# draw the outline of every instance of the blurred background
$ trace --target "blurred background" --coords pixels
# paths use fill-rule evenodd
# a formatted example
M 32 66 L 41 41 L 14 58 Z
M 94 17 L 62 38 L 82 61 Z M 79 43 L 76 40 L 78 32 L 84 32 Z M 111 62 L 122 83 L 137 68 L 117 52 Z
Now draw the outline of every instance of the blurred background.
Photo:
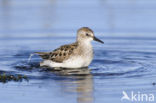
M 136 93 L 144 93 L 148 94 L 151 93 L 156 94 L 156 51 L 156 0 L 0 0 L 0 78 L 2 74 L 14 75 L 19 74 L 27 77 L 29 81 L 13 81 L 9 78 L 5 83 L 1 83 L 1 77 L 0 80 L 0 103 L 53 103 L 51 102 L 61 103 L 65 102 L 72 103 L 120 103 L 122 102 L 131 103 L 131 101 L 121 101 L 122 93 L 124 91 L 129 94 L 133 91 Z M 54 73 L 57 71 L 48 71 L 40 67 L 39 63 L 42 59 L 35 54 L 28 63 L 28 59 L 31 53 L 43 51 L 52 51 L 61 45 L 71 43 L 75 41 L 76 33 L 77 29 L 85 26 L 90 27 L 95 33 L 97 37 L 105 42 L 104 45 L 94 42 L 93 45 L 95 53 L 93 61 L 87 69 L 69 70 L 62 71 L 62 73 L 68 73 L 65 76 L 60 73 Z M 142 101 L 142 103 L 146 103 L 149 101 Z
M 85 26 L 92 28 L 98 35 L 108 36 L 112 35 L 117 36 L 117 35 L 130 36 L 145 36 L 154 35 L 156 31 L 156 20 L 155 22 L 156 14 L 156 1 L 154 0 L 110 0 L 77 0 L 79 1 L 71 0 L 25 0 L 0 0 L 0 37 L 26 36 L 30 37 L 31 36 L 41 36 L 64 35 L 76 36 L 71 33 L 75 33 L 78 28 Z

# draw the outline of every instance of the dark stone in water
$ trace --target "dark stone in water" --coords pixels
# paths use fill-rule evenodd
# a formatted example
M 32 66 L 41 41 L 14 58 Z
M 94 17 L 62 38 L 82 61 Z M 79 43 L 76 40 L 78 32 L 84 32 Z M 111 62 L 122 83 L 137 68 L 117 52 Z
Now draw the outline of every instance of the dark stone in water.
M 20 82 L 19 81 L 21 82 L 23 80 L 29 81 L 27 80 L 29 79 L 25 76 L 17 74 L 12 75 L 3 73 L 4 74 L 0 74 L 0 82 L 5 83 L 9 82 L 10 81 Z

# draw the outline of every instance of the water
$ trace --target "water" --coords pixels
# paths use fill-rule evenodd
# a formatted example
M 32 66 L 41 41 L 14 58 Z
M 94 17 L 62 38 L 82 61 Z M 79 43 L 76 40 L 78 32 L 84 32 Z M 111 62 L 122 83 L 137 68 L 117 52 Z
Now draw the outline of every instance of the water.
M 149 1 L 143 0 L 118 0 L 118 2 L 114 0 L 107 0 L 79 1 L 67 0 L 69 1 L 51 0 L 33 0 L 29 1 L 13 0 L 11 2 L 8 0 L 1 0 L 0 3 L 0 55 L 0 73 L 8 73 L 12 75 L 17 74 L 23 75 L 28 77 L 28 81 L 24 80 L 20 82 L 10 81 L 6 83 L 0 83 L 0 103 L 10 103 L 14 102 L 19 103 L 53 103 L 51 102 L 61 103 L 65 101 L 69 103 L 116 103 L 129 102 L 127 101 L 121 101 L 122 93 L 125 90 L 129 95 L 131 91 L 145 93 L 152 93 L 156 96 L 156 86 L 154 85 L 156 81 L 156 60 L 155 62 L 156 54 L 156 42 L 155 29 L 156 25 L 155 20 L 156 14 L 154 13 L 156 9 L 154 0 Z M 75 31 L 82 26 L 89 26 L 95 31 L 95 35 L 105 42 L 104 44 L 93 42 L 94 50 L 95 51 L 94 60 L 88 68 L 76 69 L 51 70 L 48 68 L 41 68 L 38 63 L 42 60 L 37 55 L 33 55 L 29 63 L 28 58 L 32 53 L 40 51 L 51 51 L 61 45 L 71 43 L 75 41 Z

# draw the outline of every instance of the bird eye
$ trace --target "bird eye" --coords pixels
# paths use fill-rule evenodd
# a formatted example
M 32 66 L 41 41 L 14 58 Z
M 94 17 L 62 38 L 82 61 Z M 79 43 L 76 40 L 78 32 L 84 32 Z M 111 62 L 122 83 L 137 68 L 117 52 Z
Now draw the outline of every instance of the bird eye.
M 89 36 L 88 32 L 87 34 L 86 32 L 86 36 Z

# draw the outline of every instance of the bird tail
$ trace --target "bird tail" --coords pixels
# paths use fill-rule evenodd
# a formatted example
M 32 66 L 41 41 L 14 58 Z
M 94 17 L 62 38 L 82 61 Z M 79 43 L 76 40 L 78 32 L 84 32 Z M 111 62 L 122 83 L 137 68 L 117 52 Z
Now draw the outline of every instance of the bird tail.
M 35 54 L 37 54 L 41 57 L 43 58 L 41 59 L 48 59 L 49 57 L 49 53 L 47 52 L 35 52 Z

